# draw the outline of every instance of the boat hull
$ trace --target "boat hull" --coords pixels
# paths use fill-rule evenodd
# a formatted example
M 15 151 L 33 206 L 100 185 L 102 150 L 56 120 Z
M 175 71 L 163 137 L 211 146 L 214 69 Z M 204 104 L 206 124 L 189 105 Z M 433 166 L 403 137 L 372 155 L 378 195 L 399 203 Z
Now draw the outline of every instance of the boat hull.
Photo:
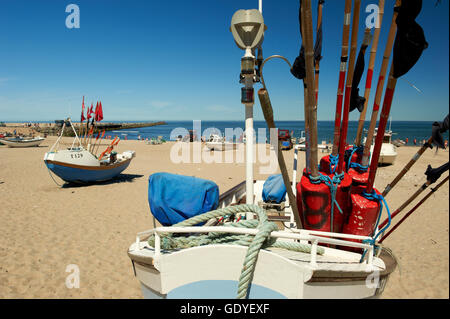
M 85 183 L 105 181 L 109 180 L 117 176 L 129 166 L 131 159 L 128 159 L 123 161 L 116 164 L 104 166 L 85 166 L 72 164 L 49 160 L 45 160 L 45 163 L 49 170 L 51 170 L 55 174 L 62 179 L 67 182 L 80 183 Z
M 43 138 L 36 138 L 38 139 L 26 140 L 14 140 L 0 139 L 0 142 L 9 147 L 14 148 L 34 147 L 36 147 L 40 145 L 45 139 Z
M 151 257 L 135 254 L 131 246 L 128 254 L 133 263 L 134 272 L 140 283 L 144 299 L 231 299 L 236 298 L 240 274 L 247 247 L 227 245 L 210 245 L 181 250 L 168 255 L 157 262 Z M 342 269 L 338 270 L 335 264 L 330 263 L 330 269 L 315 269 L 306 262 L 290 259 L 287 254 L 281 254 L 277 251 L 261 250 L 258 255 L 258 259 L 248 295 L 248 299 L 335 299 L 378 298 L 383 291 L 389 276 L 395 267 L 395 262 L 385 256 L 378 259 L 378 269 L 371 272 L 364 270 L 364 265 L 355 263 L 352 271 L 344 270 L 347 265 L 342 264 Z
M 387 165 L 391 165 L 395 162 L 397 155 L 396 147 L 392 144 L 388 143 L 384 143 L 383 142 L 378 161 L 379 164 Z M 371 154 L 373 154 L 373 145 L 371 148 Z

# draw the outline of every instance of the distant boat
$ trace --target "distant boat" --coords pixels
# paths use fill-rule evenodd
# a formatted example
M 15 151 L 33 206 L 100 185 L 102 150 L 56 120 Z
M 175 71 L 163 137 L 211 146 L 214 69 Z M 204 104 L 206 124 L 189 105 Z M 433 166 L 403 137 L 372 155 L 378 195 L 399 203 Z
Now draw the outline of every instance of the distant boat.
M 220 151 L 236 149 L 237 145 L 237 143 L 229 142 L 225 140 L 225 138 L 220 136 L 216 134 L 211 134 L 209 138 L 206 143 L 206 146 L 211 150 L 216 150 Z
M 40 145 L 45 139 L 46 138 L 39 137 L 31 138 L 15 137 L 13 138 L 4 138 L 0 139 L 0 142 L 12 148 L 35 147 L 36 147 Z
M 135 156 L 135 151 L 126 151 L 120 154 L 112 151 L 114 147 L 120 139 L 115 139 L 103 154 L 98 158 L 93 152 L 93 147 L 89 143 L 85 149 L 73 128 L 75 137 L 71 147 L 66 149 L 57 150 L 58 143 L 63 134 L 65 126 L 73 127 L 69 118 L 63 125 L 60 136 L 50 150 L 44 156 L 44 161 L 48 169 L 65 181 L 67 182 L 82 183 L 97 182 L 109 180 L 117 176 L 128 167 L 131 161 Z M 78 146 L 75 148 L 75 143 L 78 139 Z
M 394 133 L 390 130 L 386 130 L 384 134 L 379 158 L 378 163 L 381 164 L 390 164 L 390 165 L 394 164 L 395 160 L 397 156 L 396 146 L 392 143 L 392 136 Z M 377 129 L 376 127 L 375 132 L 373 138 L 373 142 L 370 150 L 371 154 L 373 154 L 373 150 L 377 133 Z M 365 144 L 366 139 L 365 137 L 363 144 Z

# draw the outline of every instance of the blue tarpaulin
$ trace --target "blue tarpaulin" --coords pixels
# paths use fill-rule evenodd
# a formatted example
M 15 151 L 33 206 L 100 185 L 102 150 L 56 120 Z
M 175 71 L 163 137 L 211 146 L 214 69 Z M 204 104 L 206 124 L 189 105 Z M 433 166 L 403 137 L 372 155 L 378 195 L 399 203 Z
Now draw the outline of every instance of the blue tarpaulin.
M 154 217 L 164 226 L 170 226 L 184 220 L 203 213 L 216 209 L 218 205 L 219 191 L 217 184 L 211 181 L 194 177 L 165 173 L 156 173 L 149 176 L 148 199 L 151 211 Z
M 264 202 L 269 202 L 278 204 L 285 200 L 286 194 L 286 188 L 281 174 L 273 175 L 268 178 L 265 182 L 263 186 L 262 197 Z

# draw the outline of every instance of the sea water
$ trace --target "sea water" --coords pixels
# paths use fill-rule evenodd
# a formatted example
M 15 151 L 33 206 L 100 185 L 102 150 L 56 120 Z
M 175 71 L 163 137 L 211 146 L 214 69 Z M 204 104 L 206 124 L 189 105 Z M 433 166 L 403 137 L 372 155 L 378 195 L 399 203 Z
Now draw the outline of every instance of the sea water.
M 200 132 L 195 132 L 200 136 L 208 137 L 213 128 L 224 137 L 226 133 L 226 129 L 232 129 L 238 132 L 238 129 L 245 130 L 245 121 L 203 121 L 194 123 L 193 121 L 166 121 L 167 124 L 155 126 L 132 129 L 116 130 L 111 133 L 124 139 L 125 135 L 129 140 L 156 138 L 160 136 L 167 141 L 176 139 L 178 132 L 186 132 L 190 130 L 198 130 L 200 124 Z M 405 140 L 408 138 L 408 145 L 413 145 L 415 138 L 418 146 L 423 140 L 427 140 L 431 136 L 433 121 L 393 121 L 388 123 L 386 129 L 390 128 L 393 132 L 392 140 L 398 139 Z M 318 129 L 318 141 L 319 145 L 323 140 L 327 143 L 332 143 L 334 132 L 334 121 L 318 121 L 317 125 Z M 286 129 L 293 133 L 293 137 L 299 138 L 304 130 L 304 121 L 277 121 L 276 125 L 278 129 Z M 349 121 L 347 143 L 353 143 L 358 125 L 358 121 Z M 259 129 L 266 129 L 266 137 L 269 138 L 269 131 L 265 121 L 254 121 L 254 127 L 257 135 Z M 442 136 L 448 140 L 448 131 Z M 257 143 L 265 143 L 266 141 L 261 138 Z M 364 128 L 367 129 L 370 123 L 366 122 Z

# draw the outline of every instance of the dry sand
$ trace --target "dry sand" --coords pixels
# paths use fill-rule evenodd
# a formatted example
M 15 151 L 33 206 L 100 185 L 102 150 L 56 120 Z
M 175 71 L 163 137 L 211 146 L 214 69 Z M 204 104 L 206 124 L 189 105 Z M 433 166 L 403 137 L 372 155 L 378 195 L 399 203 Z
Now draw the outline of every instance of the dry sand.
M 54 183 L 43 161 L 44 154 L 55 141 L 55 137 L 49 137 L 40 147 L 28 148 L 9 148 L 0 145 L 0 298 L 142 298 L 139 284 L 133 273 L 131 263 L 126 253 L 128 247 L 134 241 L 136 233 L 154 227 L 147 200 L 147 182 L 150 174 L 163 171 L 200 177 L 216 181 L 222 193 L 245 179 L 245 163 L 205 164 L 173 164 L 170 159 L 171 142 L 160 145 L 147 145 L 142 141 L 121 141 L 116 151 L 136 150 L 137 156 L 119 178 L 113 181 L 87 186 L 69 186 L 60 187 Z M 390 278 L 384 291 L 383 298 L 449 298 L 449 187 L 447 183 L 424 204 L 383 243 L 393 250 L 399 262 L 399 266 Z M 386 198 L 392 212 L 426 180 L 424 174 L 427 164 L 438 166 L 448 161 L 449 152 L 440 150 L 436 155 L 434 149 L 427 151 Z M 385 186 L 418 149 L 413 147 L 400 147 L 395 165 L 379 168 L 376 185 L 382 191 Z M 66 266 L 76 264 L 80 272 L 80 287 L 71 289 L 66 288 Z M 292 169 L 293 151 L 284 152 L 288 167 Z M 260 174 L 256 164 L 255 178 L 265 178 L 269 175 Z M 304 153 L 300 153 L 299 170 L 303 169 Z M 56 181 L 62 185 L 61 180 L 55 176 Z

